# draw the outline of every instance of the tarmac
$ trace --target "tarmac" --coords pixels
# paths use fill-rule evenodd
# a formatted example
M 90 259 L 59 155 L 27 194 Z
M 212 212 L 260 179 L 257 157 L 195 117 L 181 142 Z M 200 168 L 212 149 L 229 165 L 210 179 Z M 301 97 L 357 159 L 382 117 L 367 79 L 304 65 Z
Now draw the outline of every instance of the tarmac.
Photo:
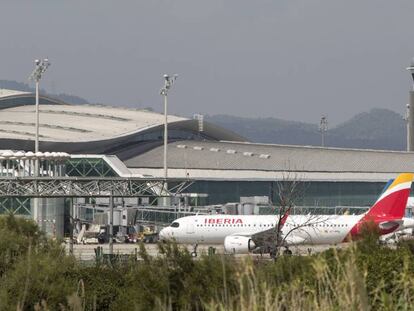
M 109 244 L 73 244 L 73 253 L 76 259 L 82 261 L 90 261 L 95 259 L 95 249 L 102 246 L 103 254 L 109 254 Z M 345 247 L 344 243 L 337 246 L 327 245 L 303 245 L 292 247 L 290 249 L 294 255 L 306 256 L 310 254 L 321 252 L 333 247 L 340 248 Z M 139 244 L 127 244 L 113 243 L 113 254 L 122 254 L 137 255 L 139 251 Z M 204 254 L 208 254 L 209 247 L 213 247 L 216 254 L 224 254 L 224 249 L 223 245 L 198 245 L 197 252 L 198 256 Z M 155 256 L 159 255 L 159 250 L 157 244 L 144 244 L 147 251 L 150 256 Z M 242 257 L 249 256 L 263 258 L 270 258 L 269 254 L 249 254 L 241 255 L 239 254 L 235 256 L 242 258 Z M 186 247 L 191 253 L 193 250 L 193 245 L 181 245 L 182 247 Z M 66 250 L 69 255 L 69 245 L 66 245 Z

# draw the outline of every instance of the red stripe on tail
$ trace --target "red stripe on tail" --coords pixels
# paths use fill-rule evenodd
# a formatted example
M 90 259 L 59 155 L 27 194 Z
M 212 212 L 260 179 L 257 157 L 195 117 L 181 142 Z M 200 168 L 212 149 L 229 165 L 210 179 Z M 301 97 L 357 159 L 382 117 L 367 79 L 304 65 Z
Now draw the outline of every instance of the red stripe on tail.
M 365 225 L 369 225 L 371 222 L 378 230 L 381 235 L 391 233 L 399 228 L 398 224 L 389 228 L 385 229 L 380 228 L 379 223 L 386 222 L 396 220 L 401 220 L 404 216 L 407 203 L 411 188 L 406 189 L 402 189 L 391 193 L 379 201 L 375 203 L 373 207 L 354 225 L 348 234 L 345 238 L 343 242 L 356 239 L 361 236 L 362 231 Z
M 402 189 L 390 194 L 379 201 L 369 210 L 365 216 L 369 216 L 373 218 L 379 217 L 383 217 L 400 218 L 404 217 L 408 199 L 410 191 L 410 189 Z

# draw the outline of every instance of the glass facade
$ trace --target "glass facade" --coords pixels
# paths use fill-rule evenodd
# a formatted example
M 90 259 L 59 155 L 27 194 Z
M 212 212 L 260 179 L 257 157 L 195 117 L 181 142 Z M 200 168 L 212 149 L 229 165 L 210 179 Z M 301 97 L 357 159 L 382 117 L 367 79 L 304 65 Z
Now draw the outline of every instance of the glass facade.
M 375 182 L 305 182 L 298 185 L 297 194 L 295 200 L 295 204 L 299 206 L 314 206 L 327 207 L 356 206 L 360 207 L 369 206 L 373 204 L 384 187 L 385 183 Z M 206 193 L 210 196 L 207 198 L 208 204 L 220 204 L 232 202 L 240 202 L 240 197 L 245 196 L 267 196 L 271 198 L 273 202 L 278 203 L 278 182 L 258 181 L 197 181 L 186 190 L 187 192 Z
M 159 210 L 144 208 L 140 208 L 142 209 L 137 210 L 136 219 L 137 222 L 142 224 L 146 223 L 151 224 L 169 224 L 178 218 L 188 216 L 195 215 L 195 213 L 187 212 L 179 212 L 176 210 Z
M 66 162 L 66 172 L 67 176 L 74 177 L 113 177 L 117 176 L 113 169 L 101 158 L 72 158 Z
M 0 214 L 11 214 L 29 216 L 31 215 L 31 211 L 30 198 L 6 198 L 2 197 L 4 198 L 0 198 Z

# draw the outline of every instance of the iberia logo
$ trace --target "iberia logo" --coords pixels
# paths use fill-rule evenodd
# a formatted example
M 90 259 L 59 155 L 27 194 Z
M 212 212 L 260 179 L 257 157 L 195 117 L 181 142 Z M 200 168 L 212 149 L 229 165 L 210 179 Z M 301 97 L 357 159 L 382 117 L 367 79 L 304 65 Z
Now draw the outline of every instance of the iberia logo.
M 242 219 L 238 218 L 205 218 L 205 219 L 204 223 L 207 224 L 243 224 L 243 223 Z

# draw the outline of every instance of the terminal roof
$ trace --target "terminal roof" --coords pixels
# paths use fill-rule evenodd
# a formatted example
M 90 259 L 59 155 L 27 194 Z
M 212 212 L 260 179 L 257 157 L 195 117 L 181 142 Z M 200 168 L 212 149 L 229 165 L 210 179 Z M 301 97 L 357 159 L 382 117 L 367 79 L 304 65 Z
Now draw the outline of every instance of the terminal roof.
M 333 148 L 327 148 L 307 146 L 298 146 L 263 144 L 235 142 L 180 141 L 169 144 L 168 153 L 168 167 L 172 169 L 192 169 L 216 171 L 236 171 L 309 172 L 325 172 L 330 173 L 334 172 L 349 173 L 387 173 L 410 172 L 414 171 L 414 154 L 405 152 Z M 159 146 L 147 152 L 125 161 L 126 165 L 131 168 L 163 168 L 163 147 Z
M 78 142 L 111 139 L 128 135 L 156 126 L 162 125 L 164 121 L 163 114 L 145 110 L 97 105 L 71 105 L 46 97 L 42 97 L 40 107 L 40 137 L 42 141 L 59 142 Z M 35 132 L 35 108 L 34 95 L 30 93 L 1 89 L 0 94 L 0 137 L 4 139 L 33 139 Z M 171 115 L 168 117 L 171 123 L 188 119 Z M 6 103 L 2 110 L 2 102 Z

